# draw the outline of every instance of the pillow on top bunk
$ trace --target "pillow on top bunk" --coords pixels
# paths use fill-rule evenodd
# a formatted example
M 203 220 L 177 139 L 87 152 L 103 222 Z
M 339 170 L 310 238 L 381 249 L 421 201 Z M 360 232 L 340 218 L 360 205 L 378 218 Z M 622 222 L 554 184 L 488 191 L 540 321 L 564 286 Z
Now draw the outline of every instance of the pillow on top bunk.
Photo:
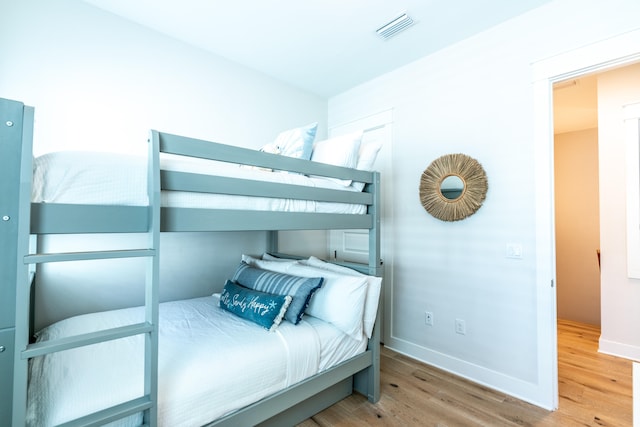
M 247 257 L 246 260 L 253 266 L 266 270 L 302 277 L 315 277 L 320 276 L 324 278 L 324 284 L 313 296 L 305 313 L 332 324 L 346 334 L 357 340 L 363 340 L 364 326 L 363 322 L 365 301 L 367 296 L 368 281 L 366 276 L 354 274 L 345 274 L 341 272 L 336 272 L 307 265 L 297 261 L 290 263 L 278 261 L 263 260 Z
M 265 270 L 286 274 L 291 266 L 296 264 L 299 262 L 296 260 L 285 260 L 287 261 L 271 259 L 270 257 L 264 257 L 264 254 L 262 259 L 255 258 L 247 255 L 242 255 L 242 261 L 246 263 L 251 266 Z
M 234 282 L 227 280 L 220 297 L 219 303 L 220 307 L 240 317 L 253 322 L 261 326 L 270 331 L 274 331 L 281 322 L 293 298 L 288 295 L 275 295 L 247 288 L 240 285 Z
M 279 154 L 286 156 L 308 160 L 311 158 L 313 143 L 316 135 L 318 122 L 314 122 L 305 126 L 295 128 L 284 131 L 278 135 L 273 143 L 279 150 Z
M 276 257 L 265 252 L 262 254 L 261 258 L 257 258 L 249 255 L 243 254 L 242 257 L 242 261 L 250 265 L 256 261 L 266 260 L 268 261 L 279 262 L 284 264 L 288 263 L 292 264 L 297 262 L 297 259 L 282 258 Z
M 361 141 L 356 168 L 357 170 L 373 171 L 375 162 L 378 154 L 382 146 L 382 139 L 376 139 L 369 141 Z M 355 181 L 350 185 L 358 191 L 362 191 L 364 187 L 364 183 Z
M 368 283 L 367 292 L 365 299 L 363 318 L 363 326 L 366 337 L 371 338 L 377 315 L 381 288 L 382 278 L 377 276 L 365 275 L 355 270 L 342 266 L 327 262 L 312 256 L 307 260 L 299 261 L 303 264 L 339 273 L 350 275 L 362 276 L 366 278 Z
M 324 279 L 321 277 L 298 277 L 257 268 L 250 266 L 246 263 L 241 263 L 234 274 L 232 280 L 245 287 L 264 292 L 280 295 L 288 295 L 292 296 L 292 300 L 285 314 L 285 319 L 295 324 L 299 323 L 314 293 L 322 286 Z
M 330 164 L 336 166 L 351 168 L 355 168 L 357 164 L 359 152 L 363 131 L 357 131 L 328 139 L 322 141 L 318 141 L 313 144 L 313 151 L 311 156 L 311 160 L 316 162 Z M 352 181 L 325 177 L 328 179 L 347 187 L 351 185 Z

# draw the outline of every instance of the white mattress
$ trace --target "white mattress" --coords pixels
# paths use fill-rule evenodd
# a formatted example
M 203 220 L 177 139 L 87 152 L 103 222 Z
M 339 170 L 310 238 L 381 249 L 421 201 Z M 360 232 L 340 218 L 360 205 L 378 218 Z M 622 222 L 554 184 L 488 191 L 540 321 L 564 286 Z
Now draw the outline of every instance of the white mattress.
M 218 295 L 208 297 L 163 303 L 160 309 L 158 419 L 161 426 L 186 426 L 201 425 L 247 405 L 364 351 L 368 340 L 353 340 L 328 323 L 307 315 L 297 327 L 285 321 L 273 333 L 218 308 Z M 31 361 L 27 413 L 27 424 L 33 426 L 54 425 L 142 395 L 143 385 L 142 337 L 137 336 L 70 350 L 36 358 Z M 39 333 L 38 340 L 52 339 L 105 328 L 140 322 L 143 318 L 143 308 L 139 307 L 78 316 L 64 320 L 48 327 Z M 142 416 L 138 414 L 112 425 L 140 425 Z
M 34 159 L 34 168 L 32 198 L 33 202 L 52 203 L 89 204 L 142 206 L 148 204 L 146 185 L 147 179 L 147 159 L 143 157 L 113 153 L 105 153 L 70 151 L 49 153 Z M 260 197 L 237 196 L 173 191 L 163 191 L 162 196 L 162 207 L 185 207 L 252 210 L 269 210 L 297 212 L 313 212 L 359 214 L 366 213 L 366 207 L 362 205 Z M 240 167 L 238 165 L 170 155 L 161 155 L 161 169 L 251 179 L 349 191 L 357 191 L 353 188 L 341 186 L 332 180 L 292 173 L 272 172 Z

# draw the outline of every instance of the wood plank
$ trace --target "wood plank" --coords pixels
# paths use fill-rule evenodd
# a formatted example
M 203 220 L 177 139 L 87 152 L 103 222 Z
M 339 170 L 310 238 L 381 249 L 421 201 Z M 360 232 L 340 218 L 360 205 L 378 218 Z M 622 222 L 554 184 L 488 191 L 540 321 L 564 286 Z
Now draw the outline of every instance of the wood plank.
M 361 395 L 352 395 L 301 423 L 297 427 L 422 426 L 446 427 L 463 426 L 533 426 L 537 427 L 572 426 L 612 426 L 619 427 L 632 426 L 632 361 L 597 352 L 600 328 L 559 319 L 558 324 L 559 382 L 559 410 L 551 412 L 422 363 L 383 347 L 381 354 L 381 399 L 377 404 L 371 404 Z

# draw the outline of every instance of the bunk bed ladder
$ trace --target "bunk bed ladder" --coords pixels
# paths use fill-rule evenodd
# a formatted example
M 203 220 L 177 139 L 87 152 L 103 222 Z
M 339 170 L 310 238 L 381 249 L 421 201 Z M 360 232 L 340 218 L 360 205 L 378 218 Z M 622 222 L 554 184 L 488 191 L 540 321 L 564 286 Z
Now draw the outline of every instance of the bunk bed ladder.
M 0 242 L 0 313 L 0 421 L 7 422 L 13 419 L 13 425 L 20 425 L 21 417 L 16 412 L 16 384 L 25 381 L 18 388 L 18 394 L 26 393 L 26 364 L 23 373 L 15 373 L 16 364 L 22 366 L 16 357 L 16 319 L 28 314 L 28 306 L 16 307 L 16 293 L 24 286 L 17 286 L 18 283 L 26 284 L 30 272 L 22 265 L 20 254 L 29 248 L 29 208 L 31 189 L 31 155 L 34 109 L 16 101 L 0 99 L 0 155 L 3 160 L 3 166 L 0 172 Z M 23 198 L 27 198 L 25 203 L 19 203 Z M 25 412 L 19 405 L 18 412 Z
M 24 426 L 26 413 L 28 363 L 29 359 L 47 354 L 136 335 L 144 335 L 144 395 L 134 399 L 65 423 L 64 426 L 97 426 L 138 413 L 143 412 L 144 425 L 157 426 L 158 319 L 159 315 L 159 255 L 160 221 L 159 158 L 157 141 L 150 140 L 148 176 L 149 210 L 147 237 L 147 248 L 137 249 L 59 253 L 33 253 L 29 246 L 29 229 L 23 230 L 18 235 L 18 253 L 16 281 L 16 315 L 14 360 L 13 427 Z M 139 258 L 146 258 L 145 309 L 145 318 L 143 322 L 65 338 L 29 344 L 30 320 L 31 282 L 36 266 L 43 263 L 107 259 Z M 22 156 L 21 189 L 19 222 L 22 228 L 29 227 L 30 220 L 31 166 L 31 144 L 24 144 Z
M 74 420 L 61 425 L 68 426 L 86 426 L 101 425 L 143 411 L 146 425 L 156 426 L 157 376 L 158 322 L 157 259 L 157 246 L 152 242 L 149 249 L 65 253 L 59 254 L 31 254 L 24 257 L 25 265 L 57 262 L 140 257 L 148 257 L 146 292 L 146 310 L 144 322 L 65 338 L 28 344 L 26 339 L 28 335 L 28 323 L 23 321 L 21 325 L 16 327 L 16 348 L 22 349 L 16 357 L 16 365 L 20 365 L 20 373 L 24 375 L 29 359 L 51 353 L 141 334 L 145 334 L 145 373 L 144 396 Z M 19 304 L 29 304 L 28 291 L 18 291 L 17 299 Z M 25 377 L 20 382 L 27 382 Z M 150 235 L 155 234 L 151 230 Z

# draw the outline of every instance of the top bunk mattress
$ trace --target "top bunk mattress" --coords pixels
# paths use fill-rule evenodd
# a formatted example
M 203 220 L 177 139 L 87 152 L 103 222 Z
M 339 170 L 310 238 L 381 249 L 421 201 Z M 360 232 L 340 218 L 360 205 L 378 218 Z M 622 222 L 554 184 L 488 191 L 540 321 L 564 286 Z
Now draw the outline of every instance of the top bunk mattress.
M 147 193 L 147 157 L 124 154 L 70 151 L 46 153 L 34 159 L 32 202 L 39 203 L 144 206 L 149 204 Z M 161 191 L 161 207 L 300 212 L 314 212 L 348 214 L 366 214 L 366 206 L 359 204 L 324 202 L 318 201 L 176 191 Z M 359 189 L 334 179 L 308 176 L 301 174 L 266 170 L 234 164 L 165 154 L 160 155 L 160 170 L 220 176 L 345 191 L 359 192 Z

